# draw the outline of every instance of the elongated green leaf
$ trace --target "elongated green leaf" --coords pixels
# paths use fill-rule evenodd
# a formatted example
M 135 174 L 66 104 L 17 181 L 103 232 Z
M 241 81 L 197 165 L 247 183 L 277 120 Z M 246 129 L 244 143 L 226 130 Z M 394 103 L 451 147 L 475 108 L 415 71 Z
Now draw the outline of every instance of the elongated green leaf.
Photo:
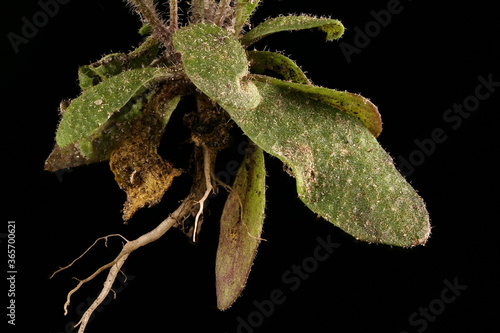
M 123 137 L 128 134 L 129 127 L 135 120 L 143 115 L 141 109 L 147 105 L 152 97 L 158 92 L 154 90 L 152 93 L 137 101 L 131 106 L 129 111 L 126 107 L 116 114 L 111 117 L 104 126 L 90 136 L 79 140 L 75 143 L 82 155 L 93 162 L 108 160 L 110 151 L 115 147 L 115 144 L 120 142 Z M 176 96 L 171 99 L 165 101 L 158 112 L 162 115 L 157 115 L 158 119 L 158 123 L 154 130 L 160 134 L 168 122 L 172 113 L 180 100 L 180 96 Z
M 259 4 L 260 0 L 237 0 L 235 8 L 236 15 L 235 24 L 235 34 L 239 34 L 246 23 Z
M 429 217 L 423 201 L 395 168 L 391 158 L 380 146 L 374 137 L 357 119 L 327 104 L 310 98 L 287 87 L 277 86 L 264 82 L 256 82 L 264 101 L 255 109 L 250 112 L 244 112 L 237 110 L 227 110 L 233 119 L 254 142 L 269 153 L 279 158 L 291 168 L 296 179 L 299 197 L 311 210 L 358 239 L 369 242 L 380 243 L 407 247 L 425 243 L 430 233 Z
M 321 18 L 303 15 L 298 16 L 294 15 L 282 16 L 267 20 L 248 32 L 242 37 L 241 42 L 244 46 L 248 46 L 265 37 L 273 33 L 285 31 L 303 30 L 306 29 L 317 28 L 325 32 L 327 35 L 326 39 L 329 41 L 340 38 L 344 32 L 344 27 L 340 21 L 333 19 L 325 18 Z
M 149 65 L 155 59 L 159 52 L 161 43 L 157 41 L 154 37 L 150 36 L 140 45 L 134 50 L 127 54 L 121 53 L 115 53 L 107 55 L 98 61 L 89 65 L 81 66 L 78 72 L 79 84 L 82 90 L 85 90 L 109 78 L 127 70 L 143 68 Z
M 245 285 L 259 245 L 264 218 L 265 200 L 265 171 L 263 151 L 258 147 L 251 144 L 239 170 L 225 205 L 220 224 L 220 233 L 216 261 L 216 281 L 217 303 L 218 308 L 222 310 L 228 309 L 241 293 Z
M 62 148 L 56 145 L 45 163 L 45 169 L 53 172 L 62 169 L 76 167 L 82 165 L 109 160 L 111 152 L 128 136 L 130 135 L 130 131 L 135 122 L 142 116 L 142 108 L 149 103 L 150 99 L 158 91 L 154 91 L 145 96 L 127 104 L 124 108 L 110 117 L 105 126 L 101 127 L 89 136 L 80 139 L 73 143 Z M 164 128 L 168 122 L 172 113 L 180 100 L 180 96 L 176 96 L 171 99 L 164 101 L 161 108 L 157 113 L 161 113 L 158 126 L 153 129 L 160 133 Z
M 187 75 L 196 87 L 223 107 L 243 109 L 247 110 L 255 108 L 261 100 L 260 95 L 253 82 L 242 80 L 248 73 L 248 62 L 244 50 L 236 38 L 223 29 L 214 24 L 192 24 L 177 31 L 173 37 L 174 48 L 181 53 L 183 66 Z
M 331 105 L 338 109 L 354 116 L 360 120 L 365 126 L 375 137 L 379 136 L 382 130 L 382 120 L 377 107 L 367 99 L 360 95 L 344 91 L 340 91 L 312 85 L 302 84 L 280 80 L 266 76 L 255 75 L 253 78 L 260 81 L 267 82 L 273 85 L 295 90 L 304 94 L 311 98 L 318 100 Z
M 64 113 L 56 133 L 56 142 L 58 146 L 62 148 L 79 140 L 90 136 L 96 131 L 100 130 L 112 116 L 122 108 L 135 96 L 144 91 L 146 85 L 159 80 L 173 77 L 172 70 L 161 68 L 144 68 L 127 71 L 110 78 L 103 82 L 86 90 L 82 95 L 72 101 Z
M 76 167 L 77 166 L 108 160 L 111 152 L 129 130 L 132 122 L 141 115 L 142 99 L 133 102 L 129 102 L 129 107 L 123 107 L 124 110 L 116 113 L 106 122 L 106 126 L 102 126 L 101 129 L 95 132 L 91 135 L 61 148 L 56 144 L 53 150 L 45 162 L 45 169 L 53 172 L 60 169 Z
M 285 80 L 297 83 L 306 84 L 312 84 L 302 70 L 292 60 L 285 56 L 278 53 L 265 51 L 249 51 L 248 55 L 252 71 L 259 72 L 269 70 L 280 74 Z

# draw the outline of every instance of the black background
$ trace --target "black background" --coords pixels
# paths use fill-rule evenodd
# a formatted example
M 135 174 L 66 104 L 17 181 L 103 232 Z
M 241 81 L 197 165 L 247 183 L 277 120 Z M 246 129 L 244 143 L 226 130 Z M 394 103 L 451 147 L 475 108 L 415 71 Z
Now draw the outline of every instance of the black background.
M 373 18 L 369 11 L 386 9 L 389 1 L 266 1 L 254 17 L 254 22 L 283 13 L 309 13 L 339 18 L 348 29 L 341 41 L 325 43 L 321 33 L 307 31 L 277 34 L 260 42 L 256 47 L 284 51 L 298 62 L 316 84 L 358 93 L 370 98 L 378 107 L 384 120 L 384 130 L 378 141 L 394 158 L 407 157 L 418 148 L 414 140 L 426 140 L 437 127 L 443 129 L 448 139 L 436 145 L 434 150 L 407 178 L 426 201 L 433 225 L 432 237 L 426 246 L 405 249 L 359 242 L 316 216 L 297 199 L 293 179 L 286 175 L 277 159 L 268 158 L 268 207 L 262 243 L 243 296 L 228 310 L 222 313 L 215 308 L 214 266 L 217 241 L 217 219 L 223 195 L 210 202 L 211 216 L 205 223 L 199 244 L 193 247 L 179 231 L 173 229 L 160 240 L 132 254 L 125 265 L 128 285 L 117 284 L 117 298 L 104 306 L 87 328 L 87 332 L 121 331 L 216 332 L 418 332 L 474 332 L 498 330 L 498 220 L 498 135 L 500 87 L 454 130 L 442 117 L 447 110 L 475 93 L 479 75 L 500 82 L 497 7 L 484 1 L 464 2 L 401 1 L 402 11 L 347 62 L 339 46 L 342 41 L 354 46 L 355 27 L 364 28 Z M 57 14 L 15 53 L 7 37 L 8 32 L 21 33 L 23 15 L 29 19 L 41 9 L 36 0 L 2 3 L 2 173 L 4 198 L 2 202 L 2 234 L 7 233 L 7 221 L 16 220 L 17 277 L 16 286 L 16 328 L 12 331 L 66 332 L 67 323 L 79 320 L 78 310 L 100 291 L 105 274 L 74 294 L 68 316 L 64 317 L 62 307 L 67 293 L 76 283 L 72 276 L 83 278 L 114 257 L 122 245 L 118 239 L 110 240 L 107 248 L 100 244 L 72 268 L 49 281 L 50 274 L 82 253 L 98 237 L 117 232 L 132 240 L 152 228 L 171 212 L 185 192 L 186 178 L 177 181 L 159 206 L 140 211 L 128 225 L 122 225 L 120 211 L 125 198 L 105 163 L 82 167 L 57 175 L 42 170 L 45 159 L 52 149 L 60 101 L 78 96 L 77 68 L 111 52 L 126 52 L 139 42 L 137 17 L 119 0 L 74 0 L 60 7 Z M 312 256 L 320 237 L 341 245 L 294 290 L 282 277 L 285 272 Z M 468 287 L 435 318 L 412 326 L 408 318 L 421 307 L 439 304 L 446 280 Z M 282 291 L 286 300 L 259 323 L 255 302 L 265 302 L 275 289 Z M 238 330 L 238 316 L 247 322 L 249 317 L 255 328 Z M 162 150 L 175 156 L 176 150 L 163 141 Z M 2 251 L 6 251 L 6 240 L 2 238 Z M 177 133 L 178 124 L 168 133 Z

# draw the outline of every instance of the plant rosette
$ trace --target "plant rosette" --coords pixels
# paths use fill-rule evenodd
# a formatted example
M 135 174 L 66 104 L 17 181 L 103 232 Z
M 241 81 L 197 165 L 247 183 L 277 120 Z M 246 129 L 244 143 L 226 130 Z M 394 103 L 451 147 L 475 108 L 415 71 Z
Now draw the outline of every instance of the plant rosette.
M 127 240 L 116 258 L 79 283 L 68 295 L 64 308 L 66 313 L 73 293 L 104 270 L 109 269 L 108 277 L 102 291 L 80 320 L 79 332 L 83 332 L 93 312 L 110 292 L 112 284 L 130 253 L 159 238 L 172 227 L 179 227 L 196 243 L 204 218 L 204 205 L 209 195 L 222 187 L 229 191 L 221 216 L 219 242 L 215 264 L 217 305 L 220 310 L 228 309 L 241 293 L 245 285 L 260 242 L 264 220 L 266 183 L 265 154 L 275 156 L 285 164 L 295 178 L 298 196 L 310 210 L 359 240 L 402 247 L 425 244 L 430 234 L 429 216 L 422 199 L 395 167 L 391 158 L 378 143 L 377 138 L 383 127 L 377 107 L 361 95 L 314 85 L 294 61 L 278 52 L 248 50 L 249 46 L 271 34 L 287 31 L 315 29 L 325 33 L 328 41 L 342 37 L 345 28 L 338 20 L 304 15 L 289 15 L 269 19 L 249 30 L 249 20 L 260 0 L 192 0 L 189 9 L 189 24 L 180 27 L 177 1 L 171 0 L 169 23 L 165 23 L 152 0 L 129 0 L 144 22 L 140 32 L 146 39 L 130 53 L 113 53 L 92 64 L 80 67 L 78 73 L 81 95 L 71 101 L 61 103 L 61 119 L 55 135 L 55 146 L 44 167 L 52 171 L 98 162 L 108 161 L 117 183 L 128 195 L 123 210 L 123 221 L 131 219 L 137 210 L 157 204 L 178 176 L 185 172 L 160 155 L 157 149 L 173 113 L 184 111 L 178 106 L 183 99 L 193 98 L 197 105 L 196 111 L 185 112 L 183 125 L 189 129 L 193 149 L 191 190 L 180 206 L 153 230 L 132 241 Z M 225 184 L 215 176 L 215 162 L 219 152 L 231 148 L 231 128 L 239 127 L 248 140 L 248 148 L 233 183 Z M 60 269 L 56 273 L 72 266 L 80 257 L 69 265 Z

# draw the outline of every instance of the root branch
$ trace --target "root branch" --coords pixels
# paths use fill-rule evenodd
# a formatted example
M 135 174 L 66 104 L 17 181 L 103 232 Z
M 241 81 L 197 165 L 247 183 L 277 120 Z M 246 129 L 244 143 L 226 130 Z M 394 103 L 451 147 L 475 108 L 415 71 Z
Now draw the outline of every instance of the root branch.
M 82 285 L 92 280 L 103 271 L 110 268 L 108 275 L 103 285 L 101 292 L 92 304 L 85 312 L 75 327 L 79 326 L 78 333 L 83 333 L 95 309 L 101 304 L 112 289 L 113 284 L 121 270 L 122 267 L 130 254 L 141 247 L 146 245 L 162 237 L 171 227 L 175 225 L 186 216 L 190 214 L 193 208 L 198 203 L 192 196 L 188 196 L 176 210 L 167 218 L 154 229 L 134 240 L 130 241 L 120 235 L 111 235 L 99 238 L 81 255 L 68 265 L 59 269 L 52 274 L 51 278 L 57 273 L 70 267 L 77 261 L 83 257 L 99 240 L 106 240 L 112 236 L 118 236 L 123 238 L 126 242 L 121 251 L 114 260 L 96 270 L 92 275 L 82 280 L 78 280 L 78 285 L 68 293 L 66 301 L 64 305 L 64 314 L 67 315 L 72 295 L 81 288 Z

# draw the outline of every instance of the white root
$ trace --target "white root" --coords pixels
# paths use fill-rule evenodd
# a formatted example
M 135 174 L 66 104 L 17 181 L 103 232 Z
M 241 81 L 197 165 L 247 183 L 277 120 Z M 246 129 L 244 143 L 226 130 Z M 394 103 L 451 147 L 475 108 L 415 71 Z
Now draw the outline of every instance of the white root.
M 204 203 L 207 199 L 213 189 L 212 182 L 212 156 L 210 151 L 207 147 L 203 146 L 204 177 L 205 175 L 206 188 L 205 192 L 202 198 L 198 202 L 200 206 L 197 214 L 195 218 L 193 237 L 193 242 L 196 242 L 196 236 L 198 227 L 199 219 L 204 209 Z
M 67 315 L 71 297 L 83 284 L 92 280 L 104 270 L 110 268 L 107 278 L 103 285 L 102 291 L 83 315 L 75 327 L 80 325 L 78 333 L 83 333 L 95 309 L 101 304 L 112 289 L 112 286 L 115 281 L 117 276 L 130 253 L 145 245 L 158 239 L 161 237 L 184 216 L 188 214 L 195 203 L 189 196 L 174 212 L 154 229 L 134 240 L 130 241 L 126 240 L 123 236 L 117 235 L 113 235 L 102 237 L 97 240 L 80 256 L 70 264 L 56 271 L 51 277 L 57 273 L 72 266 L 78 260 L 90 250 L 100 239 L 106 239 L 111 236 L 121 236 L 126 242 L 121 251 L 113 261 L 101 267 L 84 280 L 80 280 L 76 287 L 68 293 L 66 302 L 64 305 L 64 314 Z
M 90 319 L 92 314 L 105 299 L 110 291 L 118 273 L 119 273 L 121 268 L 128 257 L 128 253 L 119 259 L 111 268 L 107 278 L 104 283 L 103 288 L 98 296 L 91 305 L 85 312 L 82 316 L 80 320 L 74 327 L 81 325 L 78 332 L 83 333 Z
M 107 236 L 101 237 L 95 240 L 93 244 L 78 257 L 71 262 L 71 263 L 64 267 L 62 267 L 55 271 L 50 277 L 51 280 L 57 273 L 58 273 L 69 268 L 77 261 L 83 257 L 91 248 L 95 246 L 97 242 L 103 239 L 105 240 L 105 244 L 107 247 L 107 240 L 109 237 L 113 237 L 115 236 L 123 238 L 127 243 L 128 241 L 126 238 L 119 234 L 112 234 Z

